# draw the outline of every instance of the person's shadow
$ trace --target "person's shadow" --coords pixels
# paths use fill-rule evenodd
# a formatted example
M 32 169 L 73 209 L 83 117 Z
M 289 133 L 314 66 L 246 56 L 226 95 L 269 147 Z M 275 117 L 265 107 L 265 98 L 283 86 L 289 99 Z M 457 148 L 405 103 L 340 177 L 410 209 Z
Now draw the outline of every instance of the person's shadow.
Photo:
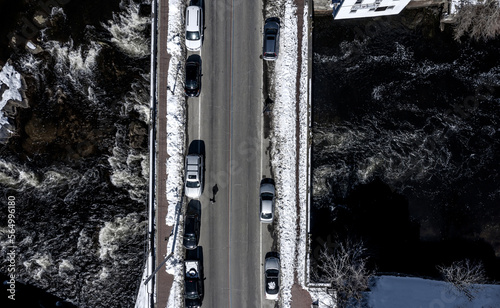
M 218 187 L 217 184 L 215 184 L 212 189 L 213 197 L 214 198 L 210 198 L 210 202 L 212 203 L 215 203 L 216 201 L 216 195 L 218 191 Z

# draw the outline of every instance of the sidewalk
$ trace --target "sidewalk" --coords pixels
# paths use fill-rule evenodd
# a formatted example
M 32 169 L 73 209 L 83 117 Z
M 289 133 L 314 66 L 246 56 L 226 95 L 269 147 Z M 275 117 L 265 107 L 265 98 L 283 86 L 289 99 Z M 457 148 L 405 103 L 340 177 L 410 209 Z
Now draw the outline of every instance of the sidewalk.
M 167 53 L 168 17 L 168 0 L 158 0 L 158 39 L 157 82 L 158 86 L 157 91 L 158 95 L 157 110 L 157 158 L 156 203 L 156 262 L 155 267 L 163 261 L 168 254 L 167 249 L 168 238 L 174 228 L 171 226 L 167 226 L 165 221 L 168 211 L 168 205 L 166 195 L 166 184 L 167 178 L 166 161 L 168 157 L 166 141 L 167 139 L 167 124 L 166 120 L 167 112 L 167 89 L 169 64 L 171 56 Z M 167 304 L 174 277 L 166 272 L 164 267 L 157 273 L 156 280 L 156 306 L 159 308 L 165 308 Z

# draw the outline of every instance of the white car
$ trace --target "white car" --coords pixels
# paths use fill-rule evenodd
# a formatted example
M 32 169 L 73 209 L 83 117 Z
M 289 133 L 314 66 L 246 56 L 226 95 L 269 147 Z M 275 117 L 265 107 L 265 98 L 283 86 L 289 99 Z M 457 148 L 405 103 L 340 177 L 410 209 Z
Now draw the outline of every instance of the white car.
M 186 32 L 185 36 L 186 40 L 186 48 L 191 51 L 196 51 L 200 50 L 202 46 L 203 34 L 203 12 L 201 6 L 188 6 L 186 10 L 186 18 L 185 22 Z
M 267 253 L 270 255 L 266 256 L 264 268 L 265 276 L 265 289 L 266 299 L 271 300 L 278 300 L 279 293 L 280 287 L 280 262 L 279 258 L 271 253 Z
M 185 194 L 187 197 L 196 199 L 200 197 L 202 193 L 203 189 L 203 156 L 199 154 L 190 154 L 186 156 L 186 167 Z

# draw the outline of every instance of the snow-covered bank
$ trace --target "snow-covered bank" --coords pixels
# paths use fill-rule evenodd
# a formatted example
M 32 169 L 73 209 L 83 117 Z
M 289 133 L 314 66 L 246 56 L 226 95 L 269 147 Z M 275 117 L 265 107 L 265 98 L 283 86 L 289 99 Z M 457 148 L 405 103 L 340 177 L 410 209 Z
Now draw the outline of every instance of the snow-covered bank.
M 14 68 L 10 63 L 6 63 L 4 67 L 0 71 L 0 143 L 4 140 L 6 141 L 10 136 L 13 132 L 13 127 L 9 124 L 8 119 L 3 110 L 9 101 L 14 101 L 20 103 L 24 100 L 23 99 L 21 94 L 22 84 L 22 78 L 20 74 Z
M 271 141 L 272 148 L 271 155 L 271 162 L 273 167 L 278 194 L 276 202 L 279 228 L 279 250 L 281 258 L 281 275 L 282 279 L 280 298 L 283 307 L 289 307 L 291 302 L 291 289 L 294 281 L 296 256 L 297 230 L 297 212 L 296 208 L 297 200 L 296 161 L 297 153 L 296 149 L 297 127 L 296 107 L 297 61 L 297 33 L 296 8 L 291 1 L 286 1 L 283 18 L 281 19 L 280 54 L 276 62 L 275 73 L 275 100 L 273 108 L 273 131 Z M 282 164 L 285 160 L 288 164 Z
M 176 223 L 176 213 L 178 204 L 182 197 L 184 153 L 186 122 L 185 96 L 182 85 L 182 81 L 184 77 L 182 68 L 186 54 L 183 45 L 183 35 L 184 27 L 182 18 L 186 3 L 185 1 L 175 0 L 169 0 L 168 32 L 167 45 L 167 50 L 171 57 L 169 65 L 168 78 L 167 102 L 158 102 L 161 104 L 167 104 L 167 152 L 169 157 L 166 163 L 168 173 L 167 184 L 168 215 L 166 218 L 166 224 L 172 226 Z M 168 241 L 167 254 L 173 251 L 174 253 L 170 260 L 165 264 L 166 270 L 168 273 L 174 276 L 174 281 L 170 291 L 170 295 L 166 307 L 170 308 L 183 307 L 182 286 L 183 280 L 182 263 L 183 257 L 182 252 L 182 244 L 179 238 L 174 242 L 176 236 L 171 236 Z M 174 250 L 171 246 L 175 244 Z M 182 221 L 177 222 L 182 225 Z
M 273 78 L 275 88 L 272 126 L 273 130 L 271 142 L 272 146 L 271 157 L 277 188 L 279 192 L 277 203 L 279 230 L 279 245 L 282 268 L 281 307 L 290 307 L 292 299 L 291 291 L 296 277 L 299 284 L 306 290 L 306 266 L 307 216 L 308 170 L 308 127 L 309 123 L 308 104 L 308 17 L 307 4 L 304 9 L 302 29 L 299 30 L 297 8 L 294 1 L 286 1 L 278 7 L 285 9 L 281 13 L 280 54 L 275 67 Z M 301 47 L 299 45 L 298 34 L 302 35 Z M 283 161 L 298 163 L 282 164 Z M 301 62 L 297 61 L 300 54 Z
M 182 36 L 178 34 L 183 33 L 182 13 L 185 8 L 185 1 L 173 0 L 169 0 L 168 30 L 167 49 L 171 57 L 169 65 L 168 78 L 167 105 L 167 150 L 169 158 L 167 161 L 168 179 L 167 184 L 167 197 L 169 205 L 167 220 L 167 225 L 174 225 L 176 203 L 180 200 L 182 193 L 182 175 L 184 160 L 185 126 L 186 124 L 185 96 L 183 91 L 182 82 L 183 78 L 182 71 L 178 69 L 183 65 L 185 57 L 185 52 L 182 46 Z M 158 102 L 163 105 L 166 102 Z
M 149 296 L 150 296 L 148 292 L 147 287 L 144 283 L 147 278 L 147 266 L 146 264 L 144 269 L 142 277 L 138 292 L 138 294 L 134 308 L 149 308 Z

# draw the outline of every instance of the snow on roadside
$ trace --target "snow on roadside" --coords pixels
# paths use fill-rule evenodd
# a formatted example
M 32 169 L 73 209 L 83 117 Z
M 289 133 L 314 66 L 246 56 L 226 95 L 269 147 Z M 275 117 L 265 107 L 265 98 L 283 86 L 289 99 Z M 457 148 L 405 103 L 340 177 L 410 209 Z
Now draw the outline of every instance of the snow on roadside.
M 296 205 L 297 201 L 296 188 L 296 146 L 296 126 L 297 122 L 296 113 L 297 55 L 298 44 L 297 39 L 298 30 L 297 29 L 296 8 L 291 0 L 287 0 L 285 4 L 285 8 L 281 22 L 280 39 L 280 53 L 275 65 L 275 100 L 273 108 L 273 132 L 271 140 L 272 147 L 271 154 L 271 162 L 275 172 L 274 177 L 278 190 L 276 205 L 278 213 L 277 217 L 279 224 L 278 232 L 279 236 L 279 249 L 281 260 L 281 275 L 282 281 L 280 302 L 282 307 L 289 307 L 291 303 L 291 289 L 294 282 L 297 231 L 296 226 L 297 216 Z M 286 161 L 290 164 L 281 164 Z
M 167 152 L 169 156 L 166 168 L 168 174 L 166 191 L 168 204 L 168 213 L 166 219 L 166 224 L 171 226 L 175 225 L 177 205 L 182 199 L 185 134 L 186 116 L 185 101 L 185 97 L 182 85 L 182 81 L 184 77 L 182 68 L 186 54 L 183 45 L 183 36 L 184 26 L 182 22 L 182 17 L 186 5 L 185 1 L 175 0 L 169 0 L 168 32 L 167 37 L 167 50 L 171 57 L 169 65 L 168 80 L 167 102 L 159 102 L 159 104 L 167 104 Z M 171 236 L 168 242 L 166 254 L 170 253 L 175 240 L 174 254 L 165 265 L 167 272 L 174 276 L 174 281 L 170 291 L 170 295 L 166 307 L 170 308 L 183 307 L 182 288 L 183 279 L 182 264 L 182 238 Z M 164 46 L 159 46 L 159 48 L 164 48 Z M 181 220 L 178 224 L 182 224 Z
M 308 288 L 308 290 L 314 303 L 316 303 L 318 308 L 329 308 L 336 307 L 336 304 L 332 295 L 326 293 L 326 287 L 321 287 L 323 288 Z
M 308 188 L 309 182 L 308 171 L 309 163 L 308 159 L 309 147 L 308 139 L 309 129 L 309 121 L 308 72 L 308 65 L 309 61 L 308 54 L 308 39 L 309 35 L 308 31 L 309 27 L 308 6 L 306 1 L 304 9 L 303 16 L 301 56 L 302 61 L 301 66 L 301 71 L 299 83 L 299 106 L 300 110 L 299 119 L 299 123 L 301 128 L 300 132 L 299 167 L 299 174 L 298 178 L 300 215 L 299 236 L 297 247 L 297 268 L 298 282 L 306 290 L 306 251 L 308 235 L 307 229 L 308 213 Z
M 179 68 L 185 60 L 185 52 L 182 46 L 182 40 L 183 26 L 181 17 L 185 8 L 185 1 L 175 0 L 169 0 L 168 32 L 167 45 L 167 50 L 171 57 L 169 65 L 168 77 L 167 106 L 167 152 L 169 156 L 167 163 L 168 180 L 167 183 L 167 198 L 169 206 L 168 213 L 166 220 L 167 225 L 174 226 L 177 201 L 181 201 L 183 180 L 182 179 L 184 159 L 185 129 L 186 122 L 185 97 L 182 86 L 182 82 L 183 77 Z M 166 102 L 159 102 L 160 105 Z M 162 45 L 158 48 L 164 48 Z
M 4 115 L 2 111 L 8 101 L 13 100 L 18 101 L 22 101 L 22 97 L 20 91 L 22 87 L 21 75 L 14 68 L 8 61 L 0 71 L 0 88 L 6 87 L 4 91 L 0 93 L 0 127 L 4 125 L 8 125 L 8 119 Z
M 147 277 L 146 278 L 147 272 L 147 264 L 145 264 L 141 281 L 138 292 L 138 294 L 134 308 L 148 308 L 149 306 L 149 294 L 147 288 L 147 287 L 144 283 Z

